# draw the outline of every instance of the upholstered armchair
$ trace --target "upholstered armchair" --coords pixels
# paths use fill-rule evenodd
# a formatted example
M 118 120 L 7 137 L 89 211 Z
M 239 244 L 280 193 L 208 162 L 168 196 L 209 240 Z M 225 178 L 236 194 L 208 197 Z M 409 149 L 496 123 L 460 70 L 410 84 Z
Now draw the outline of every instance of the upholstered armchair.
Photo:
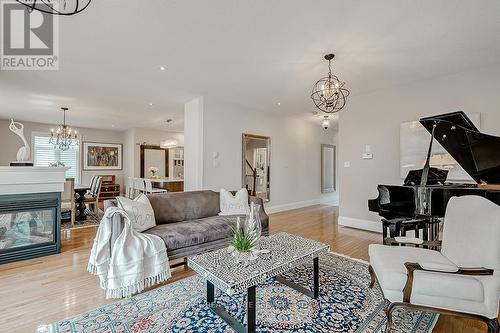
M 466 317 L 482 320 L 487 324 L 489 333 L 499 333 L 500 329 L 498 319 L 500 296 L 500 207 L 485 198 L 477 196 L 463 196 L 450 198 L 445 215 L 441 248 L 440 252 L 428 249 L 409 246 L 388 246 L 373 244 L 369 247 L 370 264 L 369 268 L 372 279 L 371 288 L 377 281 L 386 300 L 387 328 L 389 333 L 392 325 L 392 313 L 396 307 L 407 307 L 426 311 Z M 432 247 L 436 244 L 426 244 Z

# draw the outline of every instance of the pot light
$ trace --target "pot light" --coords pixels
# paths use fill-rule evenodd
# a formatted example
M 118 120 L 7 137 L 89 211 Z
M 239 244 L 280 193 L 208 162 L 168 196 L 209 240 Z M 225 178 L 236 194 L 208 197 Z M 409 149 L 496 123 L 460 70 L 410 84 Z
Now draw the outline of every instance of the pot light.
M 167 70 L 166 69 L 166 67 L 164 66 L 160 66 L 160 70 L 163 71 Z
M 153 106 L 153 102 L 152 104 L 151 102 L 147 105 L 152 106 Z
M 277 102 L 277 105 L 280 106 L 282 104 L 279 102 Z

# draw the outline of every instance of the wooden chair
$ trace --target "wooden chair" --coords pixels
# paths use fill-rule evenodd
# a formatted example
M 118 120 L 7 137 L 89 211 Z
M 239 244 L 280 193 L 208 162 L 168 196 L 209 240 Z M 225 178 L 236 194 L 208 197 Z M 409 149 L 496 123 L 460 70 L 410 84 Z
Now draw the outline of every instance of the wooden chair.
M 144 179 L 145 187 L 145 193 L 150 194 L 166 193 L 167 191 L 166 189 L 154 188 L 153 189 L 152 183 L 150 179 Z
M 84 198 L 84 202 L 88 205 L 89 209 L 89 211 L 94 215 L 94 219 L 99 217 L 99 207 L 98 207 L 100 192 L 101 191 L 102 177 L 100 176 L 93 176 L 91 182 L 90 189 L 87 193 Z
M 61 211 L 70 211 L 71 221 L 71 227 L 74 227 L 75 222 L 76 210 L 75 196 L 74 185 L 75 181 L 74 178 L 66 178 L 64 185 L 64 190 L 61 195 Z
M 500 326 L 497 318 L 499 311 L 500 291 L 500 207 L 487 199 L 479 196 L 454 197 L 449 200 L 444 220 L 443 238 L 440 251 L 408 246 L 398 247 L 373 244 L 369 246 L 370 265 L 369 270 L 372 279 L 370 288 L 377 280 L 386 301 L 387 329 L 390 333 L 392 325 L 392 314 L 397 307 L 402 307 L 482 320 L 487 324 L 489 333 L 500 333 Z M 423 242 L 427 247 L 436 247 L 435 241 Z

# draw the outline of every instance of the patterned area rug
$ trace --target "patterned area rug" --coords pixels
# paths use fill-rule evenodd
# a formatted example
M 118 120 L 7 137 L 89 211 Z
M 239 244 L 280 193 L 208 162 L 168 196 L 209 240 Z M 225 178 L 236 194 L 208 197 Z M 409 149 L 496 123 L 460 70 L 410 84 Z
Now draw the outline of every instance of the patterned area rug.
M 271 279 L 257 288 L 257 310 L 258 332 L 383 332 L 385 327 L 385 315 L 383 309 L 383 297 L 378 287 L 368 289 L 370 279 L 366 262 L 352 259 L 332 253 L 320 257 L 320 272 L 321 294 L 319 300 L 314 300 Z M 204 281 L 197 275 L 156 289 L 41 328 L 39 332 L 75 333 L 88 332 L 110 333 L 149 332 L 195 332 L 234 333 L 226 323 L 207 308 Z M 392 332 L 417 333 L 431 332 L 438 315 L 402 309 L 394 313 L 395 328 Z M 216 301 L 240 320 L 245 320 L 245 295 L 228 296 L 217 293 Z M 289 272 L 285 276 L 293 281 L 309 286 L 312 279 L 312 266 L 303 266 Z

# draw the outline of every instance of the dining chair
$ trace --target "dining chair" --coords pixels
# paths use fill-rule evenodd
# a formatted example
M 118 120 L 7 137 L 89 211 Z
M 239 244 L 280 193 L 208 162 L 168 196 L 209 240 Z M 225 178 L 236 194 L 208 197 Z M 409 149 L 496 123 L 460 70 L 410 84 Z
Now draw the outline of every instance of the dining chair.
M 93 176 L 91 182 L 90 189 L 87 193 L 84 198 L 84 202 L 88 205 L 90 211 L 94 217 L 94 218 L 98 218 L 99 216 L 99 207 L 98 207 L 100 192 L 101 191 L 102 177 L 100 176 Z
M 135 195 L 134 186 L 134 180 L 132 177 L 128 177 L 127 180 L 126 191 L 126 195 L 128 198 L 133 199 Z
M 144 179 L 145 187 L 145 193 L 150 194 L 166 193 L 167 191 L 166 189 L 154 188 L 152 185 L 152 181 L 149 179 Z
M 135 196 L 141 193 L 145 192 L 145 183 L 143 178 L 134 178 L 133 181 L 134 192 L 134 196 Z
M 74 188 L 75 178 L 66 178 L 64 185 L 64 190 L 61 194 L 61 211 L 70 211 L 70 215 L 71 227 L 74 227 L 75 221 L 76 212 L 75 193 Z

